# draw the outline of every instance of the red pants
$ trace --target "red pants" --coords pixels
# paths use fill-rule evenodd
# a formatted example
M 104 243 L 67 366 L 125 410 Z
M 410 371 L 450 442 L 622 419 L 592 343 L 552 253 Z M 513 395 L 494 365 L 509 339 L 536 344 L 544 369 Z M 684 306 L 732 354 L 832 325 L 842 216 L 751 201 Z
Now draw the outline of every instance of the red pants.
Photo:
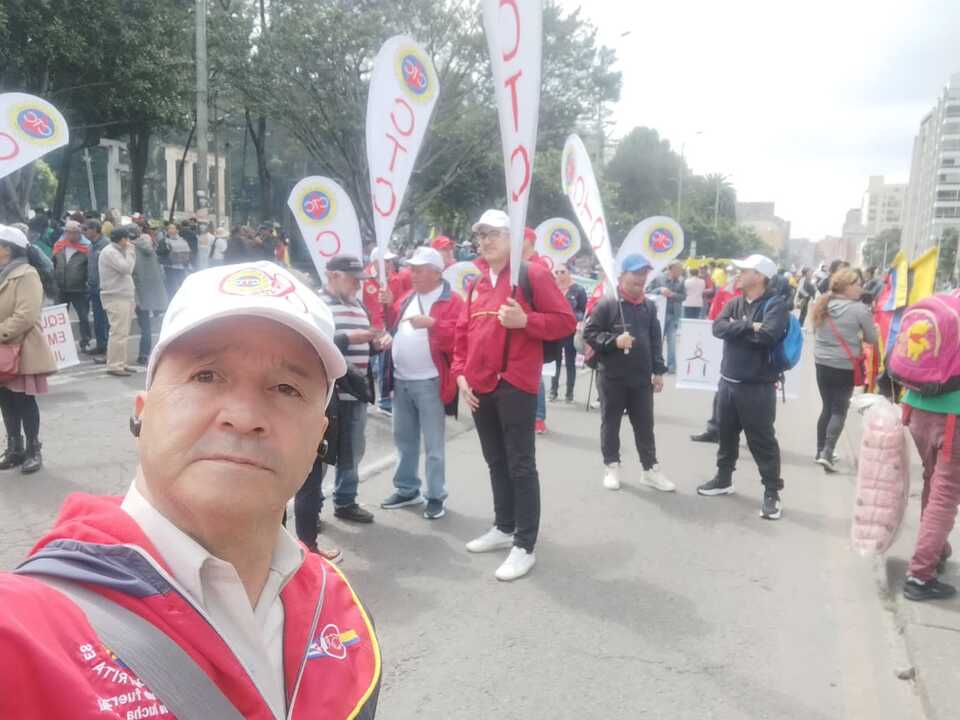
M 952 452 L 949 459 L 944 459 L 942 451 L 947 415 L 928 412 L 914 408 L 910 414 L 909 427 L 923 464 L 923 485 L 921 523 L 915 551 L 909 566 L 908 574 L 922 581 L 928 581 L 936 577 L 936 568 L 942 554 L 951 550 L 947 538 L 953 529 L 960 502 L 960 426 L 954 433 Z

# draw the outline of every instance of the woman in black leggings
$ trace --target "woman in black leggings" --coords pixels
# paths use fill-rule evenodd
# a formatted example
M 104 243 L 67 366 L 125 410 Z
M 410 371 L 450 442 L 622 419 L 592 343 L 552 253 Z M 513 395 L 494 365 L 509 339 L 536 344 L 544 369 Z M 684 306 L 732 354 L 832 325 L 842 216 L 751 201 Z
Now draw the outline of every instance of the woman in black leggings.
M 815 332 L 815 357 L 817 382 L 822 401 L 822 408 L 817 427 L 817 449 L 816 462 L 822 465 L 827 472 L 836 472 L 837 459 L 835 449 L 844 426 L 848 408 L 855 385 L 864 382 L 859 376 L 862 365 L 863 343 L 874 344 L 877 340 L 877 331 L 869 308 L 860 301 L 863 292 L 862 281 L 858 273 L 848 269 L 839 271 L 830 278 L 829 291 L 817 300 L 812 316 Z
M 28 241 L 24 234 L 15 228 L 0 225 L 0 370 L 0 407 L 7 435 L 7 448 L 0 457 L 0 471 L 20 466 L 23 473 L 37 472 L 42 465 L 39 431 L 40 420 L 36 395 L 47 393 L 47 376 L 57 370 L 56 362 L 42 333 L 40 323 L 43 289 L 39 274 L 28 260 Z

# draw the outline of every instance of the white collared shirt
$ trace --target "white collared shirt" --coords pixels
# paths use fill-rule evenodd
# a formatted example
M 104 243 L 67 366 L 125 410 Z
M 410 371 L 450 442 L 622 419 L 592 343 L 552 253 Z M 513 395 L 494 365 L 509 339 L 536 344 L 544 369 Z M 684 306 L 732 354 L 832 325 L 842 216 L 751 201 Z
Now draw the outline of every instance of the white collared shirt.
M 418 329 L 413 327 L 409 321 L 413 316 L 424 315 L 429 316 L 432 308 L 443 292 L 445 286 L 441 284 L 434 290 L 426 294 L 414 294 L 407 306 L 393 339 L 392 349 L 396 378 L 401 380 L 416 381 L 437 378 L 439 374 L 432 357 L 429 342 L 429 332 L 426 328 Z
M 282 720 L 286 717 L 286 705 L 283 651 L 284 610 L 279 593 L 303 563 L 303 550 L 284 528 L 278 528 L 277 542 L 271 560 L 269 573 L 255 608 L 251 606 L 247 593 L 233 565 L 212 555 L 152 506 L 132 484 L 121 506 L 137 523 L 165 561 L 177 583 L 188 593 L 191 601 L 204 610 L 211 620 L 214 628 L 241 662 L 249 671 L 256 686 L 269 705 L 275 717 Z

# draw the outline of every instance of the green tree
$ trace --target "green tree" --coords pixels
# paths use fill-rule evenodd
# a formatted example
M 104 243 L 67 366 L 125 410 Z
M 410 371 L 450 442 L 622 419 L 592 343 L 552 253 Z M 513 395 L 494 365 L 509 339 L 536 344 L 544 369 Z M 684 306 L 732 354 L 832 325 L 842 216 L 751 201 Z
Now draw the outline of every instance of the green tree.
M 883 231 L 867 240 L 863 248 L 864 265 L 869 266 L 885 267 L 895 257 L 901 246 L 901 228 L 891 228 Z
M 960 241 L 960 231 L 955 227 L 947 227 L 943 231 L 940 243 L 936 283 L 937 288 L 942 290 L 958 288 L 958 241 Z

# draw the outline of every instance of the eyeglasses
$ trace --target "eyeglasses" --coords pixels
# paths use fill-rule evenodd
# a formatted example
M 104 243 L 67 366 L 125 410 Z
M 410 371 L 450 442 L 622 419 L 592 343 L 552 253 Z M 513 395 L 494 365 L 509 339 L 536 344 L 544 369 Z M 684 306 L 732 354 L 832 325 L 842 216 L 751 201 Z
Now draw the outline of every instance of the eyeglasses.
M 568 271 L 564 269 L 558 269 L 560 270 L 555 270 L 554 273 L 556 275 L 564 275 L 568 274 Z
M 488 238 L 495 238 L 501 235 L 502 231 L 498 229 L 487 231 L 478 231 L 474 233 L 473 237 L 478 240 L 482 241 Z

